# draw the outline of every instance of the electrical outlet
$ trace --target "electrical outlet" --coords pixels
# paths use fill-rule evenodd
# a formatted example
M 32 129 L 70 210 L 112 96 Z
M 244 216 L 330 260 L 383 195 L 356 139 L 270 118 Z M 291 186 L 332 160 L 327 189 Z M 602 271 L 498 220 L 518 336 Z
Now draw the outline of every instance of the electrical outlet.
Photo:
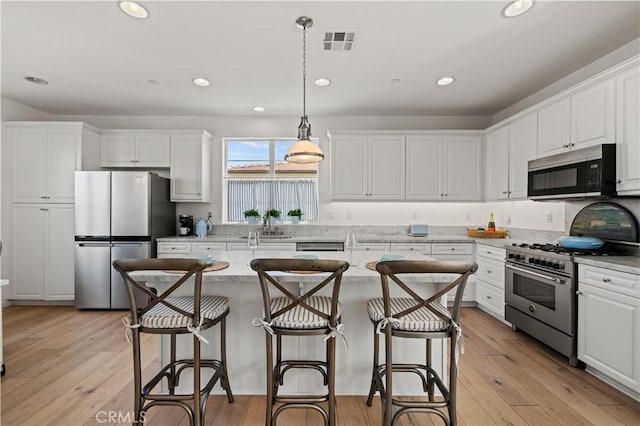
M 413 220 L 417 220 L 418 219 L 418 215 L 417 212 L 413 212 L 412 218 Z
M 346 214 L 346 218 L 347 220 L 351 220 L 352 219 L 352 215 L 351 212 L 347 212 Z
M 550 212 L 548 214 L 547 212 L 546 221 L 548 223 L 553 223 L 553 214 L 554 213 Z

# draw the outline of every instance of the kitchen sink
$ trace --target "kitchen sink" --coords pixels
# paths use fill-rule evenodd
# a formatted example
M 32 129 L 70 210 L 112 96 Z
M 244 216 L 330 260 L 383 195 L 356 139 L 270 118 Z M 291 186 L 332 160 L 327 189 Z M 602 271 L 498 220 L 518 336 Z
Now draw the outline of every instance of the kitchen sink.
M 292 237 L 293 236 L 281 235 L 260 235 L 259 239 L 264 240 L 276 240 L 291 239 Z M 241 236 L 237 238 L 243 239 L 247 239 L 249 237 L 247 236 Z

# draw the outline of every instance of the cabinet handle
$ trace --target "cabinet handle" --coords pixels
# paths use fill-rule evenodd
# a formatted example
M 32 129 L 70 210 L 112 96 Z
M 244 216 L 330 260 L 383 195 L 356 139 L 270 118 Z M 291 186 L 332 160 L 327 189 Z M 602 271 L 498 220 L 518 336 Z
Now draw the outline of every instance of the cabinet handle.
M 570 146 L 568 144 L 564 144 L 563 143 L 562 148 L 567 148 Z
M 411 251 L 412 251 L 415 249 L 412 247 L 408 249 Z
M 616 179 L 616 184 L 620 184 L 621 182 L 621 181 L 619 178 L 617 181 Z
M 487 254 L 492 254 L 492 251 L 486 251 Z
M 571 143 L 570 142 L 569 147 L 572 147 L 576 145 L 573 143 Z
M 455 251 L 455 248 L 452 248 L 449 250 L 454 251 Z
M 502 194 L 506 194 L 504 195 L 508 194 L 508 191 L 502 191 Z
M 48 199 L 51 197 L 47 196 L 42 196 L 39 198 L 44 199 Z
M 581 291 L 576 291 L 576 295 L 581 296 L 579 295 L 583 295 L 583 292 Z
M 486 296 L 487 299 L 491 299 L 492 297 L 489 295 Z
M 608 278 L 602 278 L 602 281 L 606 283 L 610 282 L 611 280 Z
M 489 269 L 488 268 L 487 273 L 491 274 L 489 273 L 492 273 L 492 270 Z

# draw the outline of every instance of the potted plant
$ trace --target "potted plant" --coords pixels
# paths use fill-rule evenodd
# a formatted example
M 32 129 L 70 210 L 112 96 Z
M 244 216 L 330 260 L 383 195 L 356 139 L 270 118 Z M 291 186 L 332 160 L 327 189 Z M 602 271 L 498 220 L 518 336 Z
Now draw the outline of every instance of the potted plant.
M 260 216 L 260 213 L 255 209 L 250 209 L 243 212 L 245 218 L 249 224 L 254 224 L 258 223 L 258 220 Z
M 299 209 L 292 209 L 294 210 L 290 210 L 287 214 L 287 216 L 291 217 L 292 224 L 293 223 L 299 223 L 303 214 L 301 210 Z
M 268 222 L 270 218 L 274 220 L 278 220 L 280 217 L 280 211 L 276 209 L 270 209 L 266 211 L 265 216 L 267 220 Z

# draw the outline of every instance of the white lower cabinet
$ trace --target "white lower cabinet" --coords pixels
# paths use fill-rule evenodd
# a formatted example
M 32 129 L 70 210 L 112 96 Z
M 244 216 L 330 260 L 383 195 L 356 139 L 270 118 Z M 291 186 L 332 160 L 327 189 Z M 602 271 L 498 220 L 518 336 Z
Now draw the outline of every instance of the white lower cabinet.
M 500 319 L 504 319 L 504 308 L 505 302 L 504 293 L 505 283 L 504 285 L 505 272 L 504 261 L 506 254 L 504 248 L 495 247 L 486 245 L 477 244 L 476 249 L 476 262 L 478 265 L 478 269 L 476 273 L 477 286 L 476 291 L 476 301 L 479 308 L 487 312 Z
M 191 248 L 192 244 L 189 242 L 157 242 L 157 258 L 183 258 L 188 256 L 191 252 Z
M 436 260 L 468 262 L 473 262 L 473 245 L 470 243 L 433 243 L 431 245 L 430 256 Z M 471 276 L 468 281 L 463 294 L 463 302 L 474 302 L 475 300 L 476 291 L 475 278 Z M 448 301 L 453 302 L 455 298 L 455 291 L 448 293 Z
M 622 385 L 622 389 L 640 399 L 640 275 L 627 273 L 580 264 L 578 275 L 578 359 L 586 363 L 588 369 L 592 369 L 612 380 L 614 385 Z
M 381 243 L 375 242 L 373 243 L 358 243 L 356 247 L 352 250 L 357 251 L 390 251 L 390 244 L 388 243 Z
M 17 300 L 53 300 L 74 301 L 74 204 L 14 204 L 12 214 L 12 249 L 11 298 Z

